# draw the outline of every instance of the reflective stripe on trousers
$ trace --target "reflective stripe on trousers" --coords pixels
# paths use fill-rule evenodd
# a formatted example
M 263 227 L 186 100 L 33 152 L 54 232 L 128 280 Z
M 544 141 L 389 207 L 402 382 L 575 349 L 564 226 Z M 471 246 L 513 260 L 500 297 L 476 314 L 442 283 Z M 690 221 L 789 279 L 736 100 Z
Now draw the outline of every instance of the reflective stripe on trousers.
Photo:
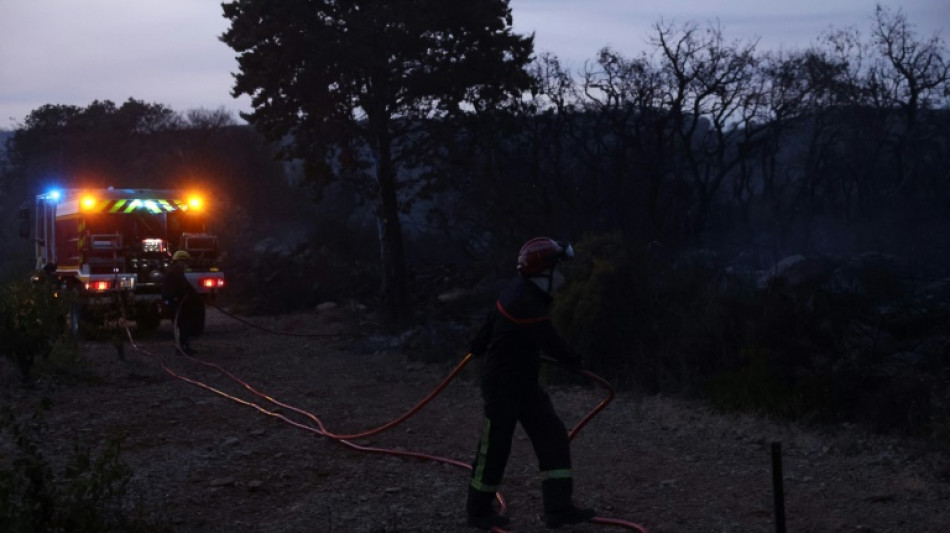
M 547 394 L 539 386 L 525 397 L 486 402 L 485 409 L 486 418 L 476 455 L 472 465 L 471 487 L 481 491 L 494 492 L 500 487 L 510 453 L 512 440 L 517 424 L 521 424 L 531 441 L 541 473 L 547 478 L 560 479 L 571 477 L 571 466 L 568 436 L 566 428 L 556 413 Z

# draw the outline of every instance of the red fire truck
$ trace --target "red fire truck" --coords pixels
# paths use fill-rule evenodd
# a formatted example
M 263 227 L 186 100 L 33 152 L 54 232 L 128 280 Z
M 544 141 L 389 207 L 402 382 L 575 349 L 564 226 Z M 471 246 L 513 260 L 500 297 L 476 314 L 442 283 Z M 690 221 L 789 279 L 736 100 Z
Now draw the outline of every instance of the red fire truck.
M 21 235 L 35 238 L 36 270 L 56 276 L 63 290 L 76 298 L 70 312 L 70 327 L 77 332 L 82 321 L 94 320 L 102 315 L 101 310 L 120 311 L 125 318 L 135 321 L 139 329 L 149 331 L 156 329 L 163 317 L 161 302 L 161 286 L 166 268 L 170 265 L 173 252 L 184 249 L 190 255 L 186 276 L 201 296 L 207 300 L 212 299 L 225 286 L 225 277 L 220 269 L 218 238 L 207 231 L 207 208 L 201 196 L 179 190 L 131 189 L 56 189 L 37 196 L 31 212 L 28 207 L 21 212 L 21 219 L 34 221 L 32 231 L 28 222 L 21 229 Z

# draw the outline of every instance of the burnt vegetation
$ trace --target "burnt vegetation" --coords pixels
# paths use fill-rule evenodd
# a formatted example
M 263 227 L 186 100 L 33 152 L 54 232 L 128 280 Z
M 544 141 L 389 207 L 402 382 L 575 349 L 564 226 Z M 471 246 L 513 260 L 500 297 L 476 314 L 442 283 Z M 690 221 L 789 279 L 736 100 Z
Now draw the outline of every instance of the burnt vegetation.
M 18 205 L 50 185 L 167 188 L 188 184 L 208 190 L 229 284 L 220 304 L 246 315 L 310 308 L 327 301 L 363 306 L 393 332 L 413 331 L 406 349 L 430 358 L 454 357 L 494 294 L 495 283 L 512 272 L 512 251 L 530 235 L 574 239 L 579 253 L 553 311 L 558 324 L 584 354 L 591 370 L 613 376 L 618 387 L 644 392 L 703 396 L 724 409 L 752 410 L 811 423 L 861 422 L 878 431 L 907 433 L 940 444 L 950 439 L 950 219 L 950 55 L 943 40 L 918 36 L 901 12 L 879 7 L 867 38 L 851 30 L 831 31 L 806 50 L 761 52 L 754 43 L 730 42 L 719 28 L 660 22 L 650 29 L 652 53 L 631 57 L 606 47 L 580 72 L 569 72 L 552 56 L 542 53 L 471 107 L 467 87 L 490 88 L 490 79 L 453 79 L 454 66 L 415 56 L 405 32 L 393 30 L 388 46 L 407 47 L 403 65 L 445 70 L 438 76 L 412 78 L 413 106 L 393 108 L 390 100 L 406 93 L 365 94 L 358 77 L 396 66 L 372 62 L 347 74 L 353 93 L 321 95 L 340 106 L 363 97 L 362 121 L 341 107 L 324 117 L 305 113 L 253 81 L 285 66 L 245 60 L 237 91 L 259 96 L 247 125 L 217 111 L 175 112 L 159 103 L 97 101 L 85 107 L 49 104 L 33 111 L 7 140 L 0 185 L 4 279 L 12 283 L 30 276 L 30 244 L 16 237 Z M 264 2 L 235 2 L 227 13 L 235 25 L 223 39 L 239 52 L 294 37 L 278 14 L 240 11 L 236 4 L 267 10 Z M 52 353 L 52 346 L 2 347 L 21 366 Z M 504 23 L 493 27 L 499 52 L 514 50 L 521 59 L 527 42 L 508 35 Z M 383 11 L 363 18 L 332 14 L 367 29 L 395 14 Z M 251 29 L 241 17 L 261 16 L 271 24 Z M 429 28 L 435 46 L 448 46 L 447 34 Z M 333 69 L 316 71 L 312 83 L 336 85 L 324 77 Z M 3 305 L 19 305 L 20 288 L 11 290 Z M 5 318 L 3 335 L 16 335 L 16 324 Z M 506 10 L 478 14 L 494 21 Z M 369 39 L 373 32 L 361 31 L 352 39 Z M 429 24 L 455 25 L 453 17 Z

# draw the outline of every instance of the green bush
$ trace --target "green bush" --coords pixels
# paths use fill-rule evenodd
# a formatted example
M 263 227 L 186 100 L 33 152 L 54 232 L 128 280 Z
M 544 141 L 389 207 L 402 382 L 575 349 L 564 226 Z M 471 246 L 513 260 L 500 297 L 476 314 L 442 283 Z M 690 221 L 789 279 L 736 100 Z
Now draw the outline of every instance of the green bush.
M 729 273 L 710 256 L 697 255 L 688 261 L 683 255 L 627 242 L 621 234 L 588 237 L 577 244 L 577 258 L 567 269 L 568 284 L 557 294 L 551 316 L 557 326 L 583 354 L 590 370 L 609 377 L 616 388 L 643 392 L 703 396 L 722 409 L 760 412 L 788 419 L 828 422 L 859 422 L 879 431 L 895 431 L 922 436 L 945 434 L 950 411 L 950 349 L 936 341 L 950 338 L 949 312 L 940 305 L 925 306 L 913 301 L 895 278 L 877 271 L 859 276 L 860 287 L 831 291 L 819 286 L 789 286 L 778 281 L 764 288 Z M 920 339 L 933 339 L 928 350 L 919 351 Z
M 626 242 L 621 234 L 588 237 L 577 244 L 578 259 L 567 269 L 568 283 L 556 298 L 552 312 L 554 322 L 584 355 L 590 368 L 613 376 L 616 387 L 640 389 L 647 393 L 696 391 L 707 376 L 724 366 L 738 349 L 743 325 L 738 313 L 747 298 L 740 286 L 732 286 L 714 270 L 699 265 L 681 264 L 675 267 L 654 249 Z
M 706 391 L 713 406 L 725 411 L 759 412 L 791 420 L 811 419 L 816 413 L 824 411 L 832 404 L 831 387 L 828 376 L 817 374 L 803 376 L 798 380 L 790 379 L 784 370 L 777 367 L 778 361 L 768 350 L 761 348 L 747 348 L 743 357 L 746 361 L 738 369 L 722 371 L 710 377 L 706 384 Z
M 44 357 L 36 361 L 32 375 L 55 377 L 58 383 L 65 384 L 90 383 L 98 383 L 102 379 L 94 372 L 91 362 L 83 356 L 76 340 L 72 335 L 65 335 L 54 342 L 49 353 Z
M 9 283 L 0 287 L 0 348 L 5 356 L 15 362 L 25 382 L 29 379 L 37 358 L 46 358 L 52 351 L 56 344 L 62 342 L 66 333 L 66 313 L 67 305 L 62 296 L 49 283 L 24 281 Z
M 0 457 L 0 520 L 6 533 L 24 533 L 40 531 L 65 531 L 81 533 L 120 532 L 163 532 L 172 530 L 163 520 L 148 516 L 141 505 L 129 501 L 128 485 L 132 471 L 120 460 L 121 438 L 113 437 L 107 440 L 99 454 L 94 455 L 87 446 L 76 444 L 62 471 L 57 474 L 41 451 L 39 444 L 43 432 L 42 412 L 50 407 L 48 403 L 38 408 L 32 419 L 25 423 L 17 419 L 8 407 L 0 415 L 0 444 L 5 451 Z

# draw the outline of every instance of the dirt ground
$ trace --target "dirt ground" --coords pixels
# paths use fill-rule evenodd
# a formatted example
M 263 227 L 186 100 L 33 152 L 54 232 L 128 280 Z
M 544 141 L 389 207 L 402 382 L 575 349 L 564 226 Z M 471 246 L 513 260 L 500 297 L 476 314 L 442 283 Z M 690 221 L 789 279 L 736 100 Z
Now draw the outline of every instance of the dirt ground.
M 47 418 L 52 434 L 42 445 L 51 456 L 67 456 L 75 442 L 97 443 L 114 434 L 126 435 L 122 458 L 134 473 L 131 490 L 151 508 L 162 512 L 179 532 L 466 532 L 463 510 L 468 471 L 456 465 L 352 450 L 315 433 L 313 414 L 332 432 L 350 433 L 377 426 L 409 410 L 452 371 L 455 363 L 425 364 L 381 346 L 380 339 L 315 336 L 349 330 L 355 323 L 331 312 L 251 319 L 261 330 L 210 309 L 205 334 L 195 343 L 197 362 L 175 354 L 167 322 L 155 337 L 127 347 L 124 361 L 108 343 L 84 342 L 82 350 L 98 379 L 88 383 L 64 385 L 45 380 L 30 389 L 22 387 L 8 361 L 0 363 L 0 401 L 25 411 L 47 396 L 54 404 Z M 721 415 L 696 402 L 621 394 L 572 441 L 578 503 L 595 507 L 599 516 L 636 523 L 653 533 L 694 532 L 775 532 L 770 444 L 782 442 L 787 529 L 793 532 L 950 532 L 950 457 L 907 440 L 866 434 L 854 428 L 807 429 L 754 417 Z M 473 362 L 433 401 L 407 422 L 379 435 L 355 440 L 356 445 L 425 453 L 469 463 L 481 428 L 480 400 L 476 384 L 477 362 Z M 538 521 L 540 483 L 530 444 L 519 429 L 502 490 L 514 532 L 546 531 Z M 604 399 L 604 390 L 580 383 L 547 387 L 569 428 Z M 617 525 L 587 524 L 558 531 L 624 531 Z M 230 376 L 241 380 L 284 406 L 257 395 Z

